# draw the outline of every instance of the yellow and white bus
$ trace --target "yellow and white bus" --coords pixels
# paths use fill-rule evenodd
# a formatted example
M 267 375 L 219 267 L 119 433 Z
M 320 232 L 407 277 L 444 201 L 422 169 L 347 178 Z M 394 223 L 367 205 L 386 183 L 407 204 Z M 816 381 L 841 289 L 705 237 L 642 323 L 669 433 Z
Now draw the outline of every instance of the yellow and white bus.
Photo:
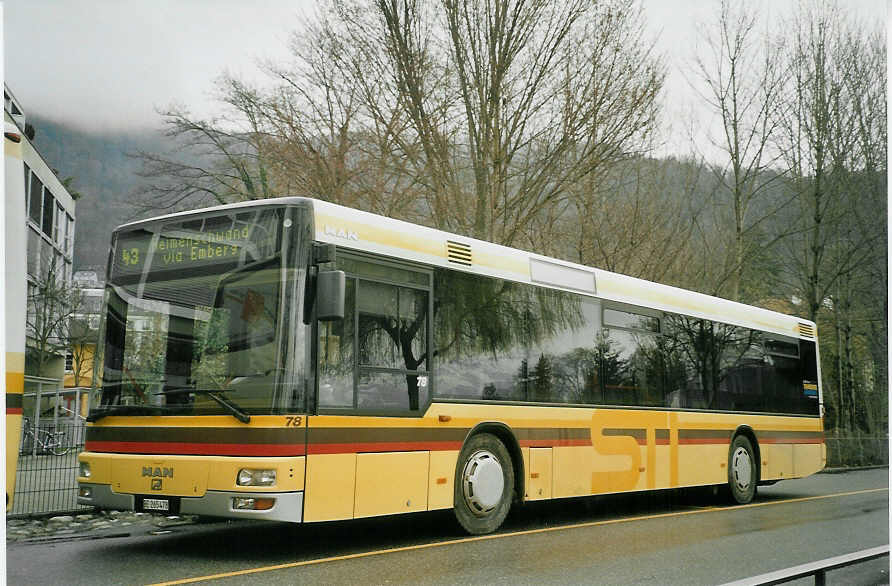
M 721 484 L 738 504 L 753 500 L 758 485 L 815 473 L 825 465 L 820 378 L 815 324 L 801 319 L 306 198 L 288 197 L 210 208 L 123 225 L 113 235 L 97 369 L 97 389 L 80 463 L 78 503 L 97 507 L 299 522 L 328 521 L 451 508 L 466 531 L 477 534 L 497 530 L 514 502 Z

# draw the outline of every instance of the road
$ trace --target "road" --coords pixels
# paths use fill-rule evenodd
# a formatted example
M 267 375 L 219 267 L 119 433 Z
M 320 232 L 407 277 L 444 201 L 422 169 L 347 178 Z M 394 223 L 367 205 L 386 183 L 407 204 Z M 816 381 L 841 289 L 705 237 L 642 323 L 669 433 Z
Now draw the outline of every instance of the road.
M 180 528 L 168 534 L 79 540 L 41 544 L 11 544 L 6 551 L 8 584 L 148 584 L 202 577 L 212 584 L 471 584 L 716 584 L 889 543 L 888 469 L 817 475 L 762 488 L 754 504 L 729 508 L 703 490 L 565 500 L 524 506 L 513 512 L 499 534 L 475 539 L 463 535 L 449 511 L 351 522 L 299 525 L 258 522 L 215 522 Z M 828 584 L 888 584 L 888 557 L 828 576 Z

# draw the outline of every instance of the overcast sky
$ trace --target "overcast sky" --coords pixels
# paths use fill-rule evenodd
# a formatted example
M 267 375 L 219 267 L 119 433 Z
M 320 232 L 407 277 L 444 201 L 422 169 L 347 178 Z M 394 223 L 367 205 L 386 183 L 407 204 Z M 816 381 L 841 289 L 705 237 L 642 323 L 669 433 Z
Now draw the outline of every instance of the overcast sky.
M 25 108 L 53 118 L 98 128 L 156 126 L 159 119 L 154 109 L 177 102 L 198 113 L 211 112 L 215 106 L 211 97 L 214 79 L 226 70 L 250 79 L 259 77 L 256 65 L 257 59 L 286 59 L 289 34 L 299 25 L 303 10 L 312 10 L 312 1 L 278 0 L 4 0 L 5 82 Z
M 160 122 L 155 110 L 174 103 L 185 104 L 194 114 L 209 115 L 217 106 L 212 100 L 213 80 L 226 70 L 257 82 L 263 79 L 256 66 L 258 59 L 286 60 L 289 35 L 312 10 L 313 0 L 7 0 L 3 2 L 5 81 L 27 111 L 95 129 L 157 127 Z M 697 31 L 714 16 L 718 0 L 643 0 L 645 15 L 652 34 L 658 37 L 658 50 L 668 56 L 669 76 L 666 89 L 667 119 L 678 122 L 694 103 L 694 95 L 680 72 L 693 57 Z M 886 0 L 845 0 L 844 4 L 856 11 L 861 18 L 887 22 Z M 774 0 L 767 3 L 776 14 L 789 9 L 795 0 Z

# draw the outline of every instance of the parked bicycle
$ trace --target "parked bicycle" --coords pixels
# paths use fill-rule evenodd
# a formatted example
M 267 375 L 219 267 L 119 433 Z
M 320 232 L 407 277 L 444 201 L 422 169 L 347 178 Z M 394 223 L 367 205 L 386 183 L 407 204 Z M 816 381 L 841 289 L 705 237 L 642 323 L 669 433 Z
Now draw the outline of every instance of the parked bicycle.
M 36 429 L 29 418 L 23 418 L 22 424 L 23 430 L 20 455 L 27 455 L 34 452 L 35 442 L 37 447 L 37 454 L 50 454 L 58 456 L 64 455 L 70 451 L 72 447 L 66 440 L 66 435 L 65 431 L 52 431 L 42 428 Z

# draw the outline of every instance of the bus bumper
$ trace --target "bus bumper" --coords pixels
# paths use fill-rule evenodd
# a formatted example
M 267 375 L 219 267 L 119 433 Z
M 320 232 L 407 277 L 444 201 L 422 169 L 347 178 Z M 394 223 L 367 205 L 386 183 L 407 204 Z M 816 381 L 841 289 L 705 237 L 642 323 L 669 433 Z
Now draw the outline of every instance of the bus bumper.
M 189 514 L 229 518 L 270 520 L 290 522 L 301 522 L 303 509 L 303 492 L 257 493 L 214 491 L 209 490 L 202 497 L 179 497 L 179 514 Z M 137 494 L 117 493 L 112 490 L 110 485 L 80 482 L 77 501 L 79 505 L 93 506 L 102 509 L 137 510 Z M 273 506 L 266 510 L 234 509 L 234 503 L 237 498 L 256 498 L 275 499 Z

